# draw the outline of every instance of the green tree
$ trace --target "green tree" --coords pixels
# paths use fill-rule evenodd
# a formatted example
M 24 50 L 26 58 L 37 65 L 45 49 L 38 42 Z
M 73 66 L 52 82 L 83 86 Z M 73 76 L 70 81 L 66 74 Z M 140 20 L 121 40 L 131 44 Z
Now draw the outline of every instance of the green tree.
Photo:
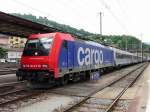
M 50 27 L 52 27 L 74 35 L 77 35 L 77 37 L 75 37 L 80 39 L 94 41 L 100 43 L 114 46 L 124 50 L 126 49 L 126 38 L 127 40 L 127 46 L 128 50 L 132 50 L 131 51 L 140 49 L 141 47 L 140 48 L 141 44 L 141 41 L 135 37 L 128 35 L 103 35 L 95 34 L 88 32 L 83 29 L 77 29 L 72 27 L 68 25 L 58 23 L 54 21 L 49 20 L 45 17 L 37 17 L 31 14 L 27 14 L 11 13 L 14 15 L 22 18 L 27 19 L 31 21 L 46 25 Z M 150 45 L 143 43 L 143 49 L 149 49 L 150 47 Z
M 5 58 L 6 54 L 7 54 L 7 50 L 2 48 L 1 46 L 0 48 L 0 58 Z
M 42 16 L 37 17 L 31 14 L 26 14 L 12 13 L 12 15 L 20 17 L 31 21 L 45 25 L 51 27 L 55 28 L 59 30 L 63 30 L 61 31 L 66 32 L 73 34 L 73 35 L 82 36 L 88 36 L 94 34 L 89 32 L 88 32 L 82 29 L 77 29 L 70 26 L 69 25 L 61 24 L 51 20 L 48 20 L 47 17 L 40 17 Z

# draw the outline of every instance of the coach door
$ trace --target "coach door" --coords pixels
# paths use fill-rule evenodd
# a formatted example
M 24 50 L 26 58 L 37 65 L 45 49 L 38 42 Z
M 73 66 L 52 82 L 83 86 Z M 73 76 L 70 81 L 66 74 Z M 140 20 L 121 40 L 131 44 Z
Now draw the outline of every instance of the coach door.
M 74 63 L 73 64 L 74 58 L 74 42 L 70 41 L 67 41 L 68 53 L 68 58 L 67 56 L 68 60 L 68 69 L 71 71 L 73 67 Z

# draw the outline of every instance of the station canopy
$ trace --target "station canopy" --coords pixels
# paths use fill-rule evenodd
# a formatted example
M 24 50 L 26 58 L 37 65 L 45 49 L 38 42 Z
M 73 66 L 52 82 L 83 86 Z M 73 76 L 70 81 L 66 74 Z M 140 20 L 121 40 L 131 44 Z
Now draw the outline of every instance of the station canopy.
M 27 37 L 31 34 L 36 33 L 43 33 L 58 32 L 63 32 L 63 31 L 50 27 L 48 27 L 48 26 L 37 23 L 18 17 L 8 14 L 5 13 L 0 11 L 0 32 L 1 34 L 5 34 L 15 36 L 23 37 Z

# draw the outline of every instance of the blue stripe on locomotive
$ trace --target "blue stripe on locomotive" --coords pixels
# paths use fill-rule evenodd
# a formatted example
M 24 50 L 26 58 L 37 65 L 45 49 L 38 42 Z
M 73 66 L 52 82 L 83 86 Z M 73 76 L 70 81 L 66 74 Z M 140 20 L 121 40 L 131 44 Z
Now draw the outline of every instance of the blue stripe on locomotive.
M 85 67 L 94 65 L 103 64 L 103 65 L 112 64 L 114 63 L 114 59 L 113 52 L 111 49 L 105 47 L 97 46 L 92 45 L 81 41 L 67 41 L 66 43 L 64 42 L 62 43 L 62 47 L 61 47 L 59 56 L 58 65 L 59 68 L 70 68 L 82 66 L 82 69 L 85 65 Z M 66 44 L 68 45 L 65 45 Z

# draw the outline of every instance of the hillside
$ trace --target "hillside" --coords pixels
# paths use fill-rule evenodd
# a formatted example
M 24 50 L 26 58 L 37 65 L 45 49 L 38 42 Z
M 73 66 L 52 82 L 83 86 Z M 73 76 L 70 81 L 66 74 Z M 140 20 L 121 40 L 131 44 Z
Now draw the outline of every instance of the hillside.
M 126 35 L 109 35 L 111 36 L 105 35 L 100 35 L 91 33 L 82 29 L 79 29 L 81 30 L 72 27 L 68 25 L 60 24 L 54 21 L 49 20 L 45 17 L 37 17 L 31 14 L 25 14 L 13 13 L 11 14 L 22 18 L 27 19 L 31 21 L 46 25 L 52 27 L 62 30 L 65 32 L 69 32 L 71 34 L 77 35 L 77 39 L 78 38 L 86 40 L 90 40 L 104 44 L 105 44 L 117 47 L 121 49 L 125 49 L 126 45 L 126 38 L 127 40 L 127 47 L 128 45 L 127 49 L 131 51 L 136 52 L 137 50 L 139 51 L 141 47 L 141 41 L 135 37 Z M 150 45 L 143 43 L 143 49 L 148 49 L 146 50 L 150 49 Z
M 49 20 L 45 17 L 40 17 L 42 16 L 37 17 L 31 14 L 22 14 L 24 15 L 17 13 L 12 13 L 12 15 L 26 19 L 31 21 L 46 25 L 50 27 L 53 27 L 61 30 L 65 32 L 69 32 L 76 35 L 81 36 L 85 36 L 92 35 L 92 33 L 85 31 L 83 29 L 79 29 L 81 30 L 72 27 L 68 25 L 62 24 L 60 24 L 54 21 Z

